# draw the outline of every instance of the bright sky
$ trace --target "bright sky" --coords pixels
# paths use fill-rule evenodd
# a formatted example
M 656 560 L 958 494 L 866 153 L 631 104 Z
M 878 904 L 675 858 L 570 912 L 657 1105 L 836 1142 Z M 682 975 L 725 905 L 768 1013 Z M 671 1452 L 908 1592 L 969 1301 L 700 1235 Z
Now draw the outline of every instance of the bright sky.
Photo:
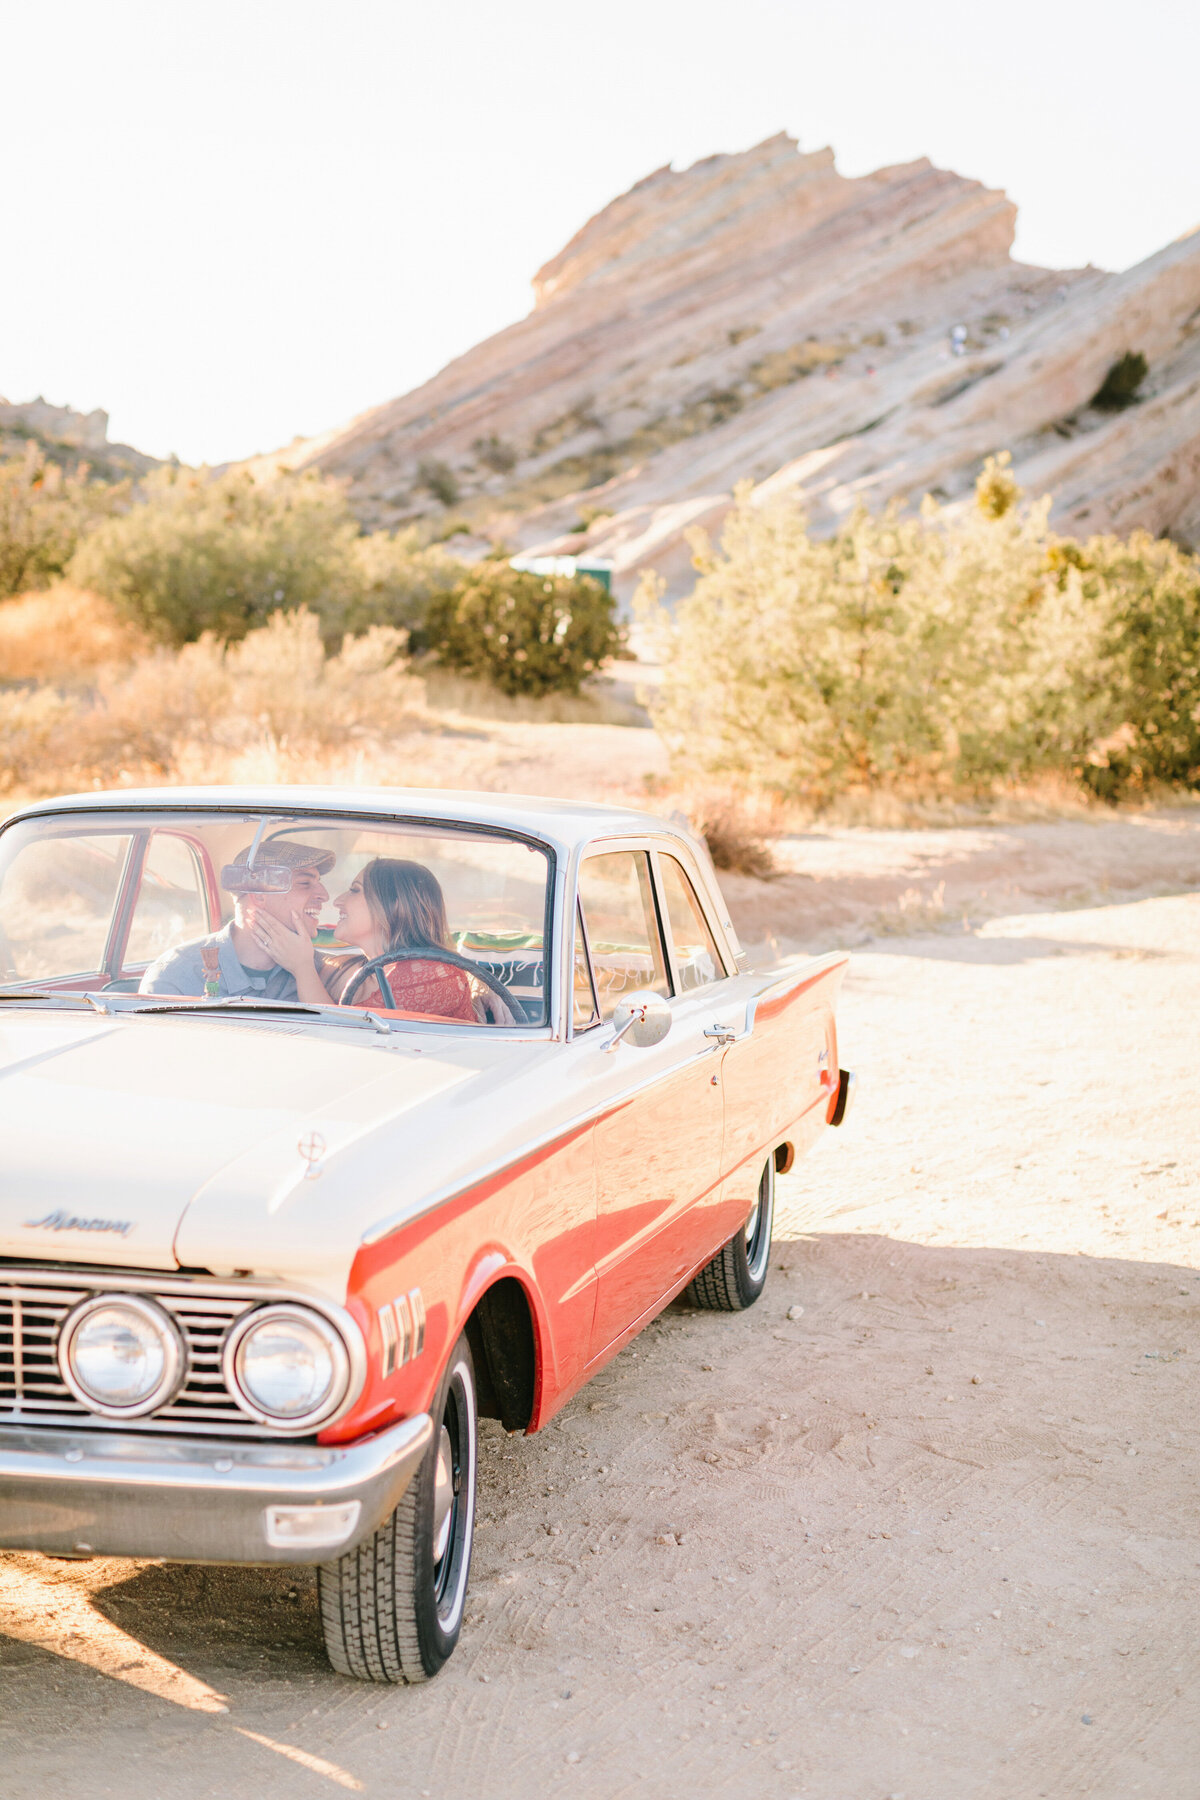
M 421 382 L 451 357 L 529 310 L 531 274 L 598 208 L 654 168 L 745 148 L 784 128 L 808 150 L 831 143 L 846 175 L 922 156 L 1006 190 L 1021 206 L 1017 254 L 1053 266 L 1127 267 L 1200 222 L 1196 92 L 1200 28 L 1197 0 L 1002 0 L 604 0 L 437 0 L 59 0 L 51 6 L 0 0 L 0 246 L 0 395 L 109 410 L 111 437 L 188 461 L 236 459 L 328 428 Z

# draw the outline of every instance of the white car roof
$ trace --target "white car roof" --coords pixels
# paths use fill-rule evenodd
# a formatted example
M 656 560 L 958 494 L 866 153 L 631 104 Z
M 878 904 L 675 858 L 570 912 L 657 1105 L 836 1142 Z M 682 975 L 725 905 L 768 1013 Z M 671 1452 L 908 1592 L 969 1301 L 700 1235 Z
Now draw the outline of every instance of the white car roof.
M 4 824 L 20 818 L 70 811 L 125 810 L 131 808 L 211 807 L 225 809 L 292 808 L 371 815 L 397 814 L 505 827 L 541 838 L 561 849 L 569 849 L 603 836 L 664 832 L 697 847 L 694 835 L 681 818 L 667 819 L 637 809 L 524 795 L 442 789 L 263 784 L 104 790 L 47 799 L 18 809 Z

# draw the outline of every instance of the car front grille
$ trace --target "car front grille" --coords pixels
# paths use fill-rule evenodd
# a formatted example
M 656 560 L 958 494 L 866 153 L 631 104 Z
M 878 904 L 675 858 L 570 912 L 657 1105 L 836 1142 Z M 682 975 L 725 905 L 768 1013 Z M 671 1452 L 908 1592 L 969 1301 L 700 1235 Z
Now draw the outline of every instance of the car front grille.
M 0 1271 L 0 1423 L 84 1425 L 142 1431 L 220 1432 L 224 1435 L 277 1436 L 246 1418 L 225 1384 L 221 1364 L 222 1343 L 231 1325 L 261 1298 L 194 1292 L 184 1283 L 149 1284 L 144 1278 L 130 1281 L 79 1278 L 51 1283 L 31 1280 L 23 1269 L 17 1277 Z M 127 1420 L 104 1419 L 88 1410 L 69 1390 L 58 1371 L 57 1344 L 62 1322 L 75 1305 L 92 1294 L 104 1291 L 139 1293 L 153 1299 L 175 1318 L 187 1349 L 187 1371 L 184 1384 L 169 1403 L 150 1416 Z

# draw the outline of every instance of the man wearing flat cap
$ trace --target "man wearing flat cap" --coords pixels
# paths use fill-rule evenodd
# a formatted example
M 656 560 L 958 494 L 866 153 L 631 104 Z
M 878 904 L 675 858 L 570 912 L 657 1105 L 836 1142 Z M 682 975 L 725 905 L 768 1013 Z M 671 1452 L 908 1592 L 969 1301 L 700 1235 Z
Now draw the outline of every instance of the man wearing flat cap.
M 320 911 L 330 897 L 320 878 L 335 864 L 335 852 L 281 838 L 246 847 L 222 872 L 222 884 L 235 895 L 234 917 L 222 930 L 169 951 L 148 968 L 140 984 L 140 993 L 208 998 L 240 998 L 297 1001 L 296 975 L 280 965 L 266 945 L 269 932 L 259 923 L 264 913 L 292 933 L 306 933 L 310 942 L 316 938 Z

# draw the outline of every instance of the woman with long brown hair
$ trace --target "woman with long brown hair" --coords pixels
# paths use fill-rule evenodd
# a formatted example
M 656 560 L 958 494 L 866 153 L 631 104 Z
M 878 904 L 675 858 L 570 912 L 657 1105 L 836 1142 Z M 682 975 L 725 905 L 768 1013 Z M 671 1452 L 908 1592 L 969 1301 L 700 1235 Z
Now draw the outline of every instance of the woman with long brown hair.
M 347 891 L 333 901 L 339 912 L 339 939 L 363 951 L 368 961 L 396 954 L 385 972 L 396 1010 L 474 1023 L 478 1020 L 466 970 L 430 957 L 405 958 L 404 950 L 436 951 L 450 948 L 444 896 L 437 878 L 421 863 L 403 859 L 377 858 L 366 864 Z M 359 1006 L 379 1006 L 383 998 L 373 976 L 365 981 L 350 1003 Z M 345 980 L 351 979 L 356 965 L 350 964 Z M 346 983 L 338 981 L 339 993 Z

